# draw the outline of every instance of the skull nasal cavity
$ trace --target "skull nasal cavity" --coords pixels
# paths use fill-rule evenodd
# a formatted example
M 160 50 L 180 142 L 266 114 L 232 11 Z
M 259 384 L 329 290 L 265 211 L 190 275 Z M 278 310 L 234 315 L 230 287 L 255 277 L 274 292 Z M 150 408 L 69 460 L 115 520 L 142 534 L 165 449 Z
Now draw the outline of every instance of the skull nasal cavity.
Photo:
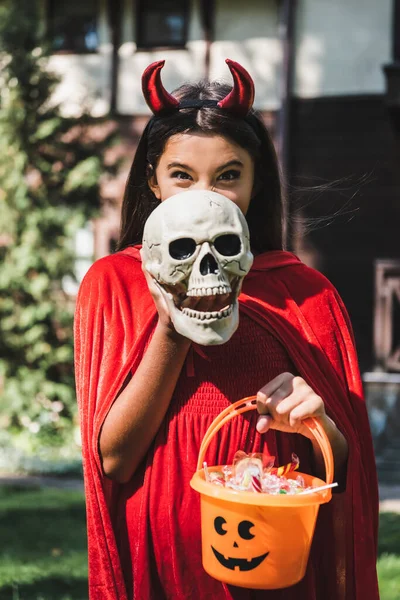
M 201 261 L 200 266 L 200 273 L 204 276 L 210 274 L 216 274 L 219 272 L 219 268 L 215 258 L 209 253 L 205 255 Z

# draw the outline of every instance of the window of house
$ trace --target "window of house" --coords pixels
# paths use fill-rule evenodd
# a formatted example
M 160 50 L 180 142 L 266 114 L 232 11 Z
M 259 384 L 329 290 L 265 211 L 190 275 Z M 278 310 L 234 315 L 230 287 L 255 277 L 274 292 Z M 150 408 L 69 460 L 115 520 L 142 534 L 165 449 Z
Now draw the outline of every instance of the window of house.
M 98 46 L 97 17 L 97 0 L 68 0 L 66 3 L 59 0 L 48 0 L 48 29 L 50 40 L 55 51 L 59 51 L 79 53 L 92 52 L 96 51 Z
M 136 0 L 137 14 L 137 21 L 136 40 L 138 48 L 165 47 L 184 47 L 187 41 L 189 13 L 189 0 Z

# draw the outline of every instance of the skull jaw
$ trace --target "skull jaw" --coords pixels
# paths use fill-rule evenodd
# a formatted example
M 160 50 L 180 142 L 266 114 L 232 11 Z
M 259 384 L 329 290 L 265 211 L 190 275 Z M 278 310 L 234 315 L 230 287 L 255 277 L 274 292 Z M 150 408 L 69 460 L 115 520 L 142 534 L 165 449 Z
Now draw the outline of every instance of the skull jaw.
M 238 327 L 239 321 L 238 301 L 236 299 L 233 304 L 233 309 L 230 315 L 219 319 L 205 320 L 201 320 L 187 316 L 178 309 L 174 307 L 171 311 L 171 319 L 176 331 L 185 337 L 198 344 L 206 346 L 211 345 L 221 345 L 227 342 L 232 336 Z

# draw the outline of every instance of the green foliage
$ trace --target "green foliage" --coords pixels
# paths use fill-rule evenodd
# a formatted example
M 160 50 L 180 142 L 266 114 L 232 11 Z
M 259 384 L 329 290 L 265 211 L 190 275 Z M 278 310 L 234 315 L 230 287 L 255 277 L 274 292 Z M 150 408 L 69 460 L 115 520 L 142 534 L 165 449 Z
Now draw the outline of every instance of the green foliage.
M 382 512 L 380 515 L 379 532 L 378 553 L 379 557 L 377 565 L 381 600 L 398 600 L 400 597 L 400 513 Z
M 69 442 L 76 423 L 76 404 L 74 395 L 72 329 L 73 303 L 63 290 L 62 281 L 67 276 L 74 278 L 74 237 L 77 230 L 96 214 L 99 208 L 99 183 L 104 170 L 103 151 L 112 141 L 110 135 L 101 142 L 91 136 L 91 129 L 100 122 L 83 115 L 79 120 L 65 118 L 51 100 L 58 79 L 47 70 L 48 49 L 37 37 L 38 26 L 36 3 L 23 0 L 5 0 L 0 5 L 0 259 L 2 265 L 0 275 L 0 428 L 7 431 L 22 444 L 35 452 L 44 445 L 61 445 Z
M 0 533 L 2 541 L 0 552 L 0 598 L 32 600 L 83 600 L 88 597 L 87 586 L 87 558 L 85 512 L 83 492 L 63 489 L 44 489 L 8 488 L 0 488 Z
M 398 555 L 384 554 L 379 558 L 377 566 L 379 582 L 380 596 L 381 600 L 398 600 L 400 597 L 400 558 Z

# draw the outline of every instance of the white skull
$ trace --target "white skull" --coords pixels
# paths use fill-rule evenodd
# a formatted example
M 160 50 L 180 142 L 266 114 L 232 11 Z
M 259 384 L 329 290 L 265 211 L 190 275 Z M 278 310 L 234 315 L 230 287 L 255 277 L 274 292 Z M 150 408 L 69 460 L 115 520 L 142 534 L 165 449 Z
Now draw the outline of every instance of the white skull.
M 250 270 L 253 260 L 250 245 L 248 226 L 240 209 L 226 197 L 210 191 L 188 191 L 173 196 L 163 202 L 152 212 L 145 225 L 143 238 L 142 257 L 144 267 L 157 282 L 169 305 L 172 321 L 177 332 L 197 343 L 204 345 L 217 345 L 228 341 L 237 328 L 239 320 L 238 299 L 243 278 Z

